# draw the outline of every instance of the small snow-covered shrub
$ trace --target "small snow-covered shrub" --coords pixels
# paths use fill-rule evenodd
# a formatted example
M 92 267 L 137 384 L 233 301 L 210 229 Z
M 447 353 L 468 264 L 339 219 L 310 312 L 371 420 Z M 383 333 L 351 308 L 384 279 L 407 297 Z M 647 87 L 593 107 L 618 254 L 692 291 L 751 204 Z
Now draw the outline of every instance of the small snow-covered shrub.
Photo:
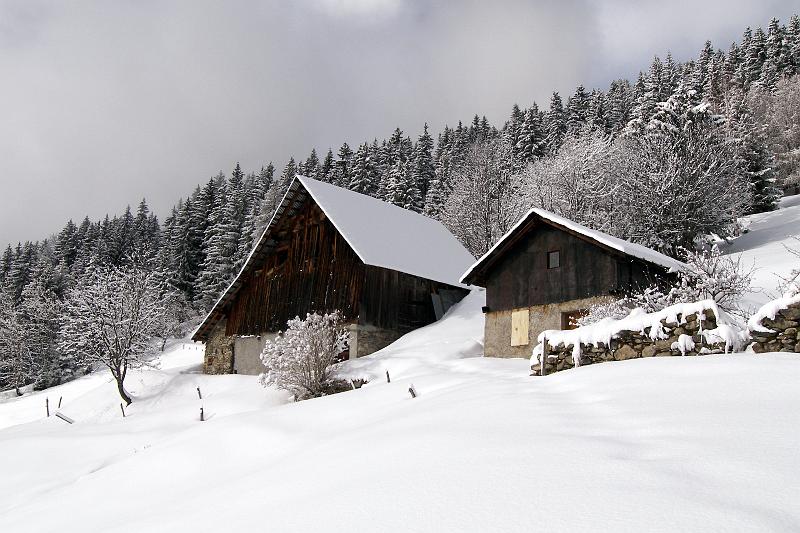
M 287 329 L 273 340 L 267 342 L 260 357 L 267 370 L 258 377 L 264 386 L 272 385 L 290 392 L 299 400 L 325 395 L 331 384 L 331 366 L 335 363 L 337 358 L 348 347 L 348 333 L 342 321 L 342 315 L 337 311 L 325 314 L 309 313 L 305 319 L 296 318 L 288 322 Z
M 739 256 L 723 255 L 718 247 L 714 246 L 710 250 L 692 251 L 687 251 L 686 263 L 689 268 L 679 274 L 680 283 L 676 289 L 674 298 L 684 302 L 708 299 L 714 300 L 719 307 L 725 311 L 736 315 L 740 315 L 738 304 L 741 296 L 750 289 L 753 270 L 752 265 L 749 269 L 742 265 Z

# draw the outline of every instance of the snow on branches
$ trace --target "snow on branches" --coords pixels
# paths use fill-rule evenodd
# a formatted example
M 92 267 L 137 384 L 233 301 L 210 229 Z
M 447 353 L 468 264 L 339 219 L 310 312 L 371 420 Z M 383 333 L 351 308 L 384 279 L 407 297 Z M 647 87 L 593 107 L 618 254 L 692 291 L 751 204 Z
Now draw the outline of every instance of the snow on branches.
M 261 355 L 261 359 L 267 370 L 258 378 L 264 386 L 272 385 L 291 392 L 297 400 L 321 396 L 325 394 L 331 379 L 331 368 L 341 353 L 347 349 L 349 340 L 347 330 L 338 311 L 325 314 L 309 313 L 305 319 L 296 318 L 288 322 L 287 329 L 273 340 L 268 340 Z
M 120 395 L 128 405 L 133 400 L 124 388 L 124 382 L 128 369 L 148 365 L 160 347 L 153 339 L 164 334 L 165 323 L 169 323 L 170 291 L 166 282 L 158 272 L 146 269 L 135 262 L 128 266 L 120 267 L 99 267 L 82 281 L 68 294 L 60 334 L 60 348 L 63 353 L 89 365 L 99 363 L 109 368 L 116 381 Z

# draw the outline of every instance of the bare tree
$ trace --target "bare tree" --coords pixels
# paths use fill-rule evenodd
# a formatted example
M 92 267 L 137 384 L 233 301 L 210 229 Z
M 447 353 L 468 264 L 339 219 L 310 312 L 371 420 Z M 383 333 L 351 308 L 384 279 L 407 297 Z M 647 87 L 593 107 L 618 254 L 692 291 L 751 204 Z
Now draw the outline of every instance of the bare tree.
M 614 162 L 617 154 L 615 148 L 607 137 L 599 133 L 587 133 L 581 136 L 569 138 L 558 152 L 533 163 L 525 169 L 520 177 L 526 204 L 548 210 L 598 230 L 611 231 L 613 218 L 615 194 L 618 187 L 614 179 Z
M 787 277 L 780 277 L 781 280 L 778 285 L 778 290 L 783 294 L 787 293 L 792 294 L 800 293 L 800 266 L 798 266 L 789 273 Z M 784 246 L 788 253 L 798 258 L 797 264 L 800 265 L 800 247 L 795 248 L 784 245 Z M 800 237 L 796 236 L 791 237 L 800 245 Z
M 739 162 L 731 146 L 713 139 L 707 131 L 690 131 L 677 135 L 648 135 L 624 139 L 626 152 L 620 160 L 618 201 L 616 205 L 618 216 L 615 221 L 615 233 L 628 239 L 676 256 L 680 255 L 681 249 L 692 249 L 697 238 L 703 235 L 716 234 L 724 238 L 732 236 L 737 218 L 747 210 L 750 204 L 749 182 L 739 167 Z
M 70 292 L 66 302 L 59 349 L 86 364 L 99 363 L 108 367 L 116 382 L 120 396 L 129 405 L 132 401 L 131 396 L 125 391 L 124 382 L 128 370 L 150 364 L 152 358 L 158 351 L 158 343 L 153 340 L 163 334 L 168 317 L 164 299 L 165 282 L 158 273 L 148 270 L 134 262 L 130 267 L 99 267 Z
M 299 400 L 324 395 L 331 379 L 331 367 L 348 345 L 348 333 L 342 322 L 341 314 L 337 311 L 332 313 L 322 315 L 315 313 L 308 314 L 305 319 L 296 318 L 288 322 L 287 329 L 273 340 L 267 342 L 260 358 L 267 369 L 259 379 L 264 386 L 273 385 L 290 392 Z
M 452 191 L 439 215 L 440 219 L 471 253 L 477 257 L 483 254 L 518 221 L 526 208 L 519 186 L 519 179 L 510 173 L 511 152 L 506 143 L 499 139 L 494 139 L 487 141 L 474 143 L 469 148 L 463 161 L 451 173 Z

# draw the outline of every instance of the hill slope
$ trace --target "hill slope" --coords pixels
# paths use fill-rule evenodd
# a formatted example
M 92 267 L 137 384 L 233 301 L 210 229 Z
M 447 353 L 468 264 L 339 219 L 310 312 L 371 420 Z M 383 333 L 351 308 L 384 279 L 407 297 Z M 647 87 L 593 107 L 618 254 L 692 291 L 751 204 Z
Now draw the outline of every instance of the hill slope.
M 800 357 L 790 354 L 709 356 L 698 358 L 654 358 L 583 367 L 544 378 L 529 377 L 527 360 L 480 359 L 482 292 L 474 292 L 440 322 L 412 333 L 374 356 L 349 363 L 343 373 L 373 380 L 359 390 L 290 405 L 282 392 L 262 389 L 253 377 L 198 375 L 202 351 L 188 343 L 176 343 L 162 358 L 161 369 L 134 372 L 127 383 L 136 400 L 122 419 L 113 383 L 104 371 L 49 390 L 0 403 L 0 523 L 10 531 L 312 531 L 400 531 L 575 530 L 658 531 L 754 530 L 795 531 L 800 528 L 798 441 L 800 437 Z M 730 246 L 758 261 L 766 281 L 769 267 L 790 264 L 780 243 L 800 222 L 800 207 L 754 217 L 749 232 Z M 44 397 L 64 397 L 63 412 L 77 420 L 74 426 L 44 415 Z M 413 400 L 406 391 L 412 383 L 420 395 Z M 201 404 L 208 420 L 197 420 Z

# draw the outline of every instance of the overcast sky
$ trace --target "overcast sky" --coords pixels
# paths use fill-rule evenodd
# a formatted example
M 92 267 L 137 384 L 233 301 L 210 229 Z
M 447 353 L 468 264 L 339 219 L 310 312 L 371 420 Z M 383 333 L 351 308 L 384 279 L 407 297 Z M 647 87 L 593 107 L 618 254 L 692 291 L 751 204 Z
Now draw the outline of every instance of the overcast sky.
M 634 77 L 657 53 L 663 57 L 668 49 L 681 61 L 694 56 L 707 38 L 726 50 L 746 26 L 765 26 L 773 15 L 786 22 L 796 2 L 780 0 L 742 1 L 524 1 L 344 0 L 184 1 L 129 0 L 88 2 L 0 0 L 0 244 L 44 237 L 59 230 L 67 220 L 118 213 L 145 197 L 160 216 L 202 181 L 240 161 L 245 170 L 258 169 L 272 159 L 280 168 L 291 154 L 304 158 L 311 151 L 388 136 L 395 125 L 416 136 L 426 120 L 436 133 L 441 127 L 482 113 L 499 126 L 515 102 L 527 107 L 534 101 L 545 107 L 554 89 L 566 97 L 578 83 L 603 88 L 615 77 Z

